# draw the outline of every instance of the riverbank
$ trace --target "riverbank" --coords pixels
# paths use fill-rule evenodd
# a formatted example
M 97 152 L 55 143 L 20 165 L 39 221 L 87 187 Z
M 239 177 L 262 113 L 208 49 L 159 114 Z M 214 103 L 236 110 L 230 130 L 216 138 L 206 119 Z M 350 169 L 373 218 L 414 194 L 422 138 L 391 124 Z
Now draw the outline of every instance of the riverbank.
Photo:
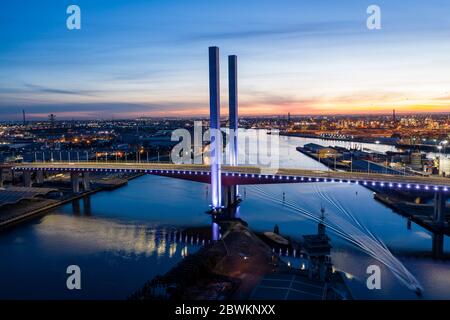
M 317 154 L 309 151 L 302 147 L 297 147 L 296 150 L 301 153 L 318 162 L 325 165 L 329 168 L 334 170 L 338 170 L 350 171 L 350 166 L 347 164 L 333 158 L 319 158 Z
M 329 137 L 312 134 L 298 133 L 280 132 L 279 135 L 282 136 L 303 138 L 330 141 L 344 142 L 369 144 L 376 145 L 383 145 L 391 147 L 394 147 L 399 150 L 417 150 L 421 152 L 430 153 L 450 154 L 450 148 L 442 148 L 439 150 L 439 145 L 408 144 L 402 143 L 398 143 L 397 141 L 393 141 L 388 138 L 373 138 L 369 137 L 353 138 L 343 138 Z
M 279 135 L 282 136 L 296 137 L 314 139 L 324 140 L 337 141 L 348 142 L 359 143 L 376 144 L 380 144 L 397 147 L 397 142 L 389 140 L 377 138 L 367 137 L 348 138 L 342 137 L 343 138 L 330 137 L 322 136 L 314 134 L 298 133 L 284 132 L 280 132 Z
M 450 213 L 450 208 L 447 207 L 445 213 L 446 217 L 446 224 L 443 226 L 436 224 L 433 219 L 434 208 L 433 204 L 418 204 L 406 201 L 399 196 L 392 193 L 388 194 L 380 190 L 369 186 L 368 188 L 374 191 L 374 199 L 391 209 L 395 212 L 431 232 L 443 234 L 450 236 L 450 225 L 449 221 Z
M 41 198 L 27 199 L 13 205 L 8 205 L 8 216 L 0 222 L 0 229 L 11 227 L 28 220 L 45 214 L 50 210 L 76 200 L 87 197 L 98 192 L 112 190 L 126 185 L 128 181 L 134 179 L 143 175 L 144 174 L 135 174 L 124 177 L 105 179 L 105 177 L 94 182 L 91 190 L 78 193 L 72 193 L 62 188 L 59 188 L 61 195 L 59 199 L 49 199 Z
M 159 276 L 146 283 L 142 288 L 132 295 L 130 299 L 151 299 L 200 300 L 247 299 L 253 289 L 266 273 L 272 269 L 274 260 L 279 260 L 273 256 L 271 249 L 242 223 L 238 221 L 221 222 L 221 229 L 225 230 L 220 241 L 213 242 L 203 247 L 196 253 L 187 257 L 163 276 Z
M 329 238 L 324 234 L 304 236 L 305 242 L 302 249 L 299 243 L 294 243 L 279 235 L 275 239 L 272 232 L 255 233 L 240 219 L 219 221 L 220 229 L 223 234 L 220 240 L 209 243 L 194 254 L 186 257 L 166 274 L 154 278 L 146 283 L 129 298 L 133 300 L 236 300 L 271 299 L 280 299 L 280 295 L 288 300 L 316 299 L 321 300 L 352 299 L 352 295 L 345 283 L 341 273 L 332 271 L 330 257 L 326 250 L 320 254 L 310 247 L 312 242 L 316 248 L 318 241 L 326 241 L 320 243 L 322 249 L 328 246 Z M 306 267 L 295 268 L 283 260 L 283 256 L 277 254 L 274 246 L 274 240 L 284 248 L 291 248 L 295 247 L 304 258 Z M 278 288 L 267 283 L 278 282 Z M 315 257 L 309 260 L 308 253 Z M 203 228 L 209 232 L 211 228 Z M 318 227 L 325 232 L 324 228 Z M 184 231 L 188 234 L 189 230 Z

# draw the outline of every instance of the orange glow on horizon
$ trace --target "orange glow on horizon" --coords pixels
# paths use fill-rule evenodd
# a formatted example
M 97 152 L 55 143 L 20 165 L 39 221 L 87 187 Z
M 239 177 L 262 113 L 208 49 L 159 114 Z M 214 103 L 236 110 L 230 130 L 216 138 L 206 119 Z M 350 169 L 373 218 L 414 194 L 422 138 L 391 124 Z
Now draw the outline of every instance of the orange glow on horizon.
M 391 102 L 369 103 L 363 103 L 359 101 L 343 103 L 339 101 L 321 101 L 306 103 L 271 104 L 259 103 L 242 103 L 239 107 L 239 112 L 240 116 L 264 116 L 283 115 L 289 113 L 293 115 L 362 115 L 366 114 L 370 115 L 391 114 L 394 108 L 398 114 L 441 113 L 450 113 L 450 100 L 442 99 L 443 100 L 421 101 L 410 101 L 398 103 Z M 202 107 L 194 108 L 163 111 L 119 112 L 108 112 L 107 118 L 104 113 L 95 111 L 71 112 L 60 112 L 56 114 L 59 119 L 120 119 L 142 117 L 209 117 L 209 108 Z M 228 117 L 228 103 L 222 103 L 221 117 Z M 35 113 L 28 116 L 39 119 L 47 118 L 48 114 Z

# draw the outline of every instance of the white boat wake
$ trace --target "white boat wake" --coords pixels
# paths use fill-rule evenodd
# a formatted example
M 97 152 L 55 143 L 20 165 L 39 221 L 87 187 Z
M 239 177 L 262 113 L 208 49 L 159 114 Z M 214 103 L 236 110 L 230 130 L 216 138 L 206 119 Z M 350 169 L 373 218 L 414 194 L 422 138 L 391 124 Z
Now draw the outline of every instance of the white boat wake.
M 333 208 L 332 214 L 328 214 L 324 222 L 325 226 L 338 236 L 357 247 L 384 265 L 408 288 L 416 292 L 422 292 L 423 288 L 418 281 L 394 255 L 390 251 L 385 244 L 362 223 L 351 211 L 347 210 L 335 199 L 330 195 L 326 193 L 317 185 L 315 191 L 316 195 L 326 202 Z M 316 222 L 320 222 L 321 218 L 319 214 L 315 214 L 307 210 L 302 208 L 290 201 L 280 199 L 269 193 L 259 186 L 253 186 L 252 189 L 258 195 L 277 204 L 281 204 L 293 212 Z

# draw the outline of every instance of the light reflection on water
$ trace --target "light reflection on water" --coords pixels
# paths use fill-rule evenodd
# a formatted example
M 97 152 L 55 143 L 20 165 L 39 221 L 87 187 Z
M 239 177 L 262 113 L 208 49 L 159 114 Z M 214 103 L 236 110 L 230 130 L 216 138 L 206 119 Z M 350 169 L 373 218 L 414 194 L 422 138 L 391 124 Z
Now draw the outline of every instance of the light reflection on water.
M 189 254 L 196 252 L 201 245 L 209 240 L 196 236 L 185 236 L 176 229 L 167 227 L 157 228 L 143 224 L 135 225 L 104 217 L 87 216 L 59 213 L 57 211 L 38 220 L 32 221 L 14 230 L 7 230 L 0 238 L 0 298 L 81 299 L 87 298 L 110 299 L 124 299 L 145 282 L 158 274 L 162 274 Z M 82 275 L 82 290 L 78 292 L 65 289 L 66 267 L 72 264 L 80 265 Z
M 114 220 L 100 219 L 92 217 L 87 217 L 75 220 L 73 216 L 52 214 L 44 217 L 38 226 L 35 231 L 37 237 L 51 239 L 59 239 L 54 244 L 58 246 L 62 245 L 79 249 L 86 253 L 93 254 L 104 250 L 118 252 L 126 256 L 139 255 L 162 257 L 168 254 L 172 258 L 180 249 L 180 244 L 183 244 L 184 254 L 187 252 L 184 248 L 188 245 L 200 245 L 206 239 L 202 239 L 198 236 L 180 237 L 180 232 L 165 228 L 159 229 L 150 229 L 145 225 L 136 225 L 122 224 Z M 52 242 L 48 241 L 48 246 L 52 247 Z
M 199 246 L 189 241 L 172 241 L 170 237 L 174 230 L 192 226 L 207 226 L 210 222 L 209 216 L 205 214 L 209 204 L 207 186 L 193 182 L 154 176 L 145 176 L 130 182 L 128 186 L 109 192 L 103 192 L 93 195 L 86 206 L 82 200 L 74 205 L 69 204 L 56 209 L 50 214 L 1 233 L 0 238 L 0 298 L 125 298 L 153 276 L 164 273 L 181 260 L 183 255 L 195 252 Z M 321 184 L 321 188 L 358 216 L 372 232 L 379 236 L 424 286 L 424 298 L 450 298 L 450 263 L 430 259 L 432 234 L 415 224 L 408 230 L 406 220 L 374 200 L 372 192 L 360 186 L 327 183 Z M 357 298 L 412 299 L 416 298 L 415 294 L 404 288 L 388 270 L 382 266 L 382 291 L 370 292 L 365 288 L 366 266 L 378 262 L 330 233 L 333 242 L 332 258 L 336 268 L 344 271 L 352 277 L 349 285 Z M 244 200 L 241 205 L 240 216 L 256 231 L 272 230 L 275 224 L 279 224 L 281 233 L 298 240 L 301 235 L 316 233 L 316 224 L 252 192 L 252 186 L 241 187 Z M 286 199 L 312 212 L 319 212 L 321 204 L 314 191 L 314 184 L 261 185 L 270 194 L 281 197 L 284 191 Z M 312 141 L 308 139 L 281 137 L 282 158 L 281 167 L 324 168 L 320 164 L 296 151 L 295 147 Z M 83 273 L 83 291 L 72 292 L 65 289 L 66 274 L 64 269 L 71 264 L 79 264 Z M 444 244 L 446 252 L 450 252 L 450 244 L 447 236 Z M 328 214 L 333 214 L 332 208 L 326 208 Z

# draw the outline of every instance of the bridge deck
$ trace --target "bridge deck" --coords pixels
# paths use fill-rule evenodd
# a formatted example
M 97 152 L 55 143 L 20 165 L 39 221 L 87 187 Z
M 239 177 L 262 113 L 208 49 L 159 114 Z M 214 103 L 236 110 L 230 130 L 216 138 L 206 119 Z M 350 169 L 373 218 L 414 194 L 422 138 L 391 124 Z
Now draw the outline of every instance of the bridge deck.
M 263 180 L 270 180 L 274 183 L 293 182 L 308 182 L 323 181 L 354 182 L 366 184 L 375 183 L 382 186 L 413 188 L 421 189 L 421 188 L 447 191 L 450 187 L 450 178 L 440 177 L 430 177 L 373 173 L 350 172 L 346 172 L 326 170 L 312 170 L 288 168 L 283 168 L 277 169 L 246 166 L 222 166 L 222 176 L 232 176 L 241 181 L 236 181 L 237 184 L 257 184 L 258 179 Z M 134 163 L 112 162 L 50 162 L 48 163 L 23 163 L 12 168 L 16 170 L 76 171 L 81 171 L 140 172 L 152 174 L 176 176 L 177 175 L 199 175 L 208 176 L 211 168 L 207 165 L 174 164 L 162 163 Z M 199 181 L 206 182 L 206 180 L 199 179 Z M 246 182 L 245 179 L 251 179 Z

